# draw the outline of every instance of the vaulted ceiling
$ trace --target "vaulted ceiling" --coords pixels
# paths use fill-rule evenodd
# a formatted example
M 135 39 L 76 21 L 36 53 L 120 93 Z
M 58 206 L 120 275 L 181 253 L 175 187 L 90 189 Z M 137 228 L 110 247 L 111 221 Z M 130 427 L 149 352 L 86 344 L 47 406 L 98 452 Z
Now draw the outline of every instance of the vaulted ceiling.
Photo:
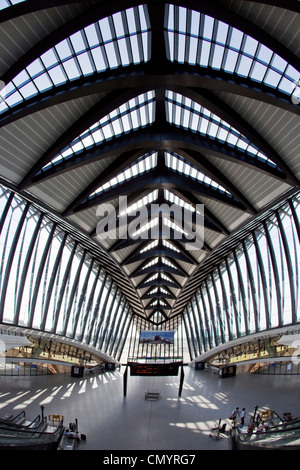
M 201 273 L 210 258 L 231 240 L 272 206 L 299 189 L 300 167 L 299 149 L 300 111 L 299 99 L 300 57 L 299 2 L 265 1 L 175 1 L 170 4 L 158 1 L 140 3 L 136 1 L 35 1 L 11 2 L 7 0 L 0 3 L 1 58 L 0 71 L 4 87 L 0 104 L 0 174 L 2 183 L 40 206 L 51 214 L 98 257 L 126 295 L 135 314 L 158 324 L 179 315 L 195 290 Z M 199 226 L 200 219 L 203 224 L 203 244 L 191 246 L 190 237 Z M 108 221 L 107 211 L 111 213 L 112 230 L 103 239 L 98 235 L 102 220 Z M 125 201 L 129 211 L 124 212 Z

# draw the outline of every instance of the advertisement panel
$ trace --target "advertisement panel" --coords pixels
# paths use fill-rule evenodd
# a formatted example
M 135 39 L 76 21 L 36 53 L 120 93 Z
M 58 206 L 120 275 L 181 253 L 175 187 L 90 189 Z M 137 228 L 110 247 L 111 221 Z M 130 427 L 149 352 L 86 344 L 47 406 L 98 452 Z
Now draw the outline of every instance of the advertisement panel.
M 171 330 L 166 331 L 148 330 L 141 330 L 140 334 L 139 343 L 142 344 L 174 344 L 174 331 L 169 331 Z

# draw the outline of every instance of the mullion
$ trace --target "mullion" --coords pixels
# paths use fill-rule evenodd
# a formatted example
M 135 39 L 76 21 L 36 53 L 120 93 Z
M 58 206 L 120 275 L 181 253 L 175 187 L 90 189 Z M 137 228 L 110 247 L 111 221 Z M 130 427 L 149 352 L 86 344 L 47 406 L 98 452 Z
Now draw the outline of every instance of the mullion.
M 197 355 L 197 351 L 199 351 L 199 341 L 197 341 L 198 343 L 198 347 L 197 349 L 195 334 L 194 336 L 195 330 L 195 326 L 193 329 L 192 323 L 194 323 L 195 324 L 193 312 L 191 303 L 190 303 L 185 310 L 187 313 L 186 318 L 187 316 L 190 332 L 191 342 L 193 347 L 194 355 L 193 359 L 194 358 L 196 358 L 199 353 Z
M 242 51 L 244 47 L 245 41 L 246 43 L 247 36 L 244 32 L 243 34 L 243 37 L 241 42 L 240 49 L 236 52 L 238 52 L 238 55 L 235 66 L 234 71 L 233 73 L 237 75 L 239 74 L 237 72 L 240 66 L 240 64 L 244 54 L 243 53 Z
M 281 217 L 279 211 L 276 211 L 276 218 L 278 223 L 279 231 L 281 238 L 285 257 L 285 261 L 287 265 L 287 270 L 289 281 L 289 285 L 291 301 L 291 310 L 292 324 L 296 323 L 297 318 L 296 303 L 295 284 L 294 277 L 295 277 L 292 266 L 291 256 L 289 244 L 286 231 L 285 231 L 283 222 Z
M 32 298 L 30 307 L 29 318 L 29 322 L 28 327 L 32 327 L 33 323 L 37 299 L 39 292 L 40 288 L 40 284 L 42 280 L 42 276 L 51 245 L 53 242 L 53 240 L 57 224 L 53 224 L 48 236 L 47 242 L 45 244 L 44 249 L 39 265 L 38 269 L 38 273 L 36 277 L 36 281 L 34 286 L 34 290 L 32 294 Z M 41 318 L 41 322 L 44 320 Z
M 201 342 L 199 334 L 199 329 L 201 332 L 201 328 L 199 328 L 199 325 L 197 320 L 197 316 L 195 310 L 195 306 L 196 300 L 193 300 L 193 298 L 190 302 L 190 306 L 193 318 L 194 323 L 195 325 L 195 329 L 198 346 L 198 355 L 202 354 L 201 353 Z
M 132 110 L 134 107 L 132 108 L 131 109 L 128 101 L 126 104 L 126 109 L 127 113 L 126 113 L 128 120 L 130 128 L 130 130 L 133 130 L 133 124 L 131 114 Z
M 137 119 L 138 128 L 140 128 L 142 124 L 140 111 L 143 106 L 146 106 L 145 102 L 140 104 L 138 100 L 138 97 L 135 98 L 137 104 L 133 110 L 131 111 L 135 111 L 135 112 Z
M 61 263 L 62 254 L 65 247 L 66 242 L 67 238 L 67 233 L 65 233 L 63 239 L 61 240 L 60 247 L 57 253 L 55 262 L 53 266 L 49 281 L 47 284 L 47 293 L 44 305 L 44 313 L 42 317 L 41 330 L 44 330 L 45 328 L 48 312 L 51 297 L 55 281 L 60 263 Z
M 7 290 L 14 257 L 16 253 L 17 244 L 18 244 L 23 228 L 26 223 L 26 219 L 29 208 L 29 204 L 28 202 L 24 208 L 23 206 L 23 211 L 18 222 L 14 235 L 11 246 L 10 245 L 9 255 L 6 262 L 6 267 L 1 291 L 0 310 L 0 318 L 2 322 L 3 316 L 6 297 Z
M 89 325 L 89 329 L 87 333 L 87 341 L 86 339 L 87 344 L 91 344 L 91 342 L 95 343 L 96 342 L 95 335 L 96 326 L 96 321 L 102 299 L 104 288 L 106 287 L 106 283 L 108 276 L 107 272 L 105 270 L 104 272 L 104 277 L 98 293 L 96 301 L 94 306 L 93 313 L 91 316 L 91 321 Z M 93 330 L 94 331 L 94 335 L 92 338 Z
M 216 41 L 218 25 L 218 20 L 214 19 L 213 26 L 212 37 L 210 41 L 209 40 L 210 45 L 210 49 L 208 63 L 208 64 L 211 68 L 213 63 L 214 58 L 216 45 Z
M 225 70 L 225 66 L 229 50 L 230 50 L 229 43 L 231 33 L 230 30 L 231 28 L 229 24 L 228 27 L 229 25 L 227 32 L 223 47 L 224 47 L 224 50 L 222 59 L 220 69 Z
M 199 35 L 197 51 L 196 60 L 196 64 L 200 64 L 201 60 L 202 51 L 202 47 L 204 40 L 204 29 L 205 19 L 205 15 L 201 14 L 200 13 L 199 30 Z
M 282 75 L 280 80 L 279 81 L 277 86 L 276 89 L 279 89 L 281 82 L 285 79 L 291 80 L 290 79 L 290 78 L 287 73 L 287 70 L 289 66 L 289 65 L 288 61 L 284 70 L 281 74 Z M 292 83 L 291 81 L 291 86 L 293 82 L 294 84 L 294 79 Z
M 102 127 L 109 126 L 111 134 L 115 137 L 115 133 L 112 123 L 115 120 L 112 116 L 111 118 L 111 113 L 110 115 L 109 113 L 108 118 L 105 123 L 103 123 Z M 105 142 L 107 139 L 107 137 L 104 137 Z M 103 133 L 104 135 L 104 132 Z M 91 134 L 92 136 L 92 133 Z
M 178 47 L 180 40 L 180 35 L 181 33 L 179 31 L 179 9 L 178 7 L 174 7 L 174 16 L 173 14 L 174 20 L 174 58 L 177 62 L 178 61 L 179 55 L 178 56 L 179 47 Z
M 123 65 L 122 64 L 120 51 L 117 42 L 117 37 L 115 29 L 113 20 L 111 16 L 108 17 L 108 22 L 112 39 L 112 41 L 113 47 L 115 52 L 118 65 L 119 66 Z
M 79 72 L 80 72 L 81 76 L 84 76 L 84 72 L 79 62 L 78 57 L 79 56 L 83 53 L 87 51 L 88 45 L 87 39 L 86 38 L 84 33 L 83 35 L 83 30 L 81 30 L 77 33 L 80 33 L 80 35 L 85 45 L 85 51 L 83 51 L 76 53 L 74 48 L 72 42 L 69 37 L 66 39 L 70 48 L 72 52 L 72 56 L 71 57 L 74 61 Z M 65 59 L 62 61 L 62 65 L 63 67 L 63 62 L 65 62 L 70 59 L 68 58 L 69 59 Z
M 128 320 L 128 315 L 130 308 L 125 299 L 124 304 L 124 309 L 121 316 L 117 326 L 115 329 L 113 340 L 111 341 L 111 345 L 109 351 L 108 349 L 108 354 L 114 356 L 114 358 L 117 354 L 118 347 L 120 343 L 120 340 L 122 336 L 122 332 L 124 332 L 125 325 Z
M 255 61 L 260 62 L 257 58 L 260 48 L 260 43 L 258 42 L 255 52 L 253 55 L 253 57 L 249 56 L 252 60 L 252 62 L 251 66 L 249 70 L 248 77 L 251 78 L 252 73 L 256 63 L 257 62 Z M 245 54 L 243 54 L 247 56 L 249 55 Z M 274 56 L 274 53 L 273 54 Z M 267 69 L 268 71 L 268 68 Z
M 183 315 L 183 320 L 185 328 L 187 343 L 190 356 L 190 359 L 193 360 L 194 358 L 193 354 L 192 353 L 191 343 L 193 346 L 195 357 L 196 355 L 196 350 L 195 352 L 194 342 L 193 338 L 192 333 L 188 327 L 189 326 L 190 328 L 190 321 L 188 307 L 186 307 L 185 310 L 186 314 Z M 188 318 L 188 322 L 187 320 Z
M 98 323 L 95 328 L 94 337 L 92 343 L 92 344 L 95 348 L 98 341 L 98 344 L 101 339 L 100 340 L 99 336 L 101 329 L 102 323 L 105 317 L 106 308 L 109 297 L 114 283 L 111 277 L 109 277 L 108 282 L 109 285 L 106 285 L 107 289 L 107 292 L 102 292 L 101 299 L 101 301 L 103 296 L 103 303 Z M 98 314 L 99 316 L 99 311 Z
M 191 29 L 192 11 L 193 10 L 187 9 L 186 20 L 186 36 L 185 47 L 184 62 L 189 62 L 189 53 L 191 45 L 191 40 L 190 42 L 191 37 L 189 33 L 188 33 Z
M 71 312 L 75 297 L 75 294 L 78 287 L 80 278 L 85 260 L 87 256 L 87 253 L 88 252 L 84 251 L 80 253 L 81 257 L 79 263 L 79 265 L 77 269 L 75 278 L 73 280 L 73 284 L 71 287 L 69 298 L 65 300 L 67 301 L 68 299 L 68 304 L 65 312 L 63 316 L 64 322 L 63 330 L 62 334 L 65 336 L 67 334 L 68 328 L 69 326 L 70 330 L 74 330 L 75 315 L 72 319 L 71 317 Z M 79 253 L 80 252 L 77 252 L 77 257 Z
M 104 42 L 101 31 L 100 27 L 99 22 L 96 22 L 95 25 L 96 32 L 99 40 L 99 46 L 102 54 L 106 69 L 110 68 L 109 60 L 108 59 L 104 44 Z
M 124 29 L 124 38 L 126 43 L 128 56 L 129 63 L 132 64 L 133 62 L 133 53 L 131 45 L 130 36 L 126 12 L 124 9 L 121 13 L 123 27 Z
M 198 317 L 197 323 L 198 324 L 199 324 L 200 333 L 202 340 L 202 348 L 205 352 L 206 351 L 206 347 L 209 340 L 207 336 L 205 338 L 204 332 L 205 330 L 204 325 L 205 319 L 202 315 L 202 314 L 199 302 L 200 300 L 199 296 L 196 291 L 194 296 L 195 298 L 195 304 L 197 314 L 196 317 Z M 200 345 L 200 353 L 201 351 L 201 343 Z
M 116 346 L 116 355 L 119 349 L 119 354 L 117 358 L 117 360 L 120 360 L 125 344 L 126 340 L 128 337 L 128 335 L 130 327 L 131 325 L 133 328 L 133 322 L 134 316 L 132 312 L 130 310 L 130 317 L 128 314 L 128 324 L 124 333 L 122 344 L 121 345 L 122 335 L 120 335 L 119 340 Z
M 98 70 L 97 69 L 94 61 L 93 56 L 91 52 L 91 47 L 88 40 L 85 29 L 83 29 L 81 30 L 82 34 L 82 37 L 84 42 L 86 46 L 86 51 L 85 51 L 87 54 L 93 69 L 94 73 Z
M 120 298 L 110 325 L 110 330 L 106 339 L 105 351 L 111 350 L 113 347 L 113 345 L 115 337 L 115 333 L 116 329 L 115 326 L 117 318 L 118 316 L 120 321 L 123 315 L 126 305 L 126 303 L 123 298 L 120 290 L 117 288 L 118 293 L 117 295 L 119 294 Z M 114 338 L 111 340 L 112 336 Z
M 139 54 L 139 59 L 141 62 L 145 61 L 144 53 L 143 51 L 142 32 L 141 24 L 140 19 L 140 14 L 138 8 L 135 7 L 134 9 L 134 13 L 136 28 L 136 33 L 138 46 Z
M 69 81 L 69 80 L 63 65 L 64 60 L 61 59 L 56 49 L 56 45 L 52 48 L 48 50 L 52 50 L 56 58 L 57 62 L 57 63 L 52 65 L 52 66 L 47 69 L 48 72 L 58 66 L 59 66 L 65 78 L 65 81 Z M 74 51 L 71 43 L 70 38 L 66 38 L 70 48 Z M 71 58 L 75 58 L 73 57 L 72 56 L 67 59 L 66 60 L 68 60 Z M 54 87 L 56 87 L 56 86 L 54 83 Z
M 115 290 L 111 303 L 109 311 L 106 318 L 106 322 L 104 326 L 104 329 L 102 337 L 102 342 L 100 346 L 101 351 L 102 350 L 107 351 L 112 333 L 114 326 L 115 321 L 119 311 L 120 305 L 122 298 L 119 289 L 116 285 Z M 115 307 L 114 314 L 112 315 L 114 306 Z M 117 300 L 118 296 L 119 294 L 119 301 Z

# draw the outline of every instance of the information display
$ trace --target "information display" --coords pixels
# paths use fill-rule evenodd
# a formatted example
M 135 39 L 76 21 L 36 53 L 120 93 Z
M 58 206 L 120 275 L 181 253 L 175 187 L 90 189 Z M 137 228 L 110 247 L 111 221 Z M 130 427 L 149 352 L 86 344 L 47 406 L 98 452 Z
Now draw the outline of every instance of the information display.
M 156 364 L 152 363 L 128 363 L 130 370 L 130 375 L 133 376 L 177 376 L 178 374 L 179 368 L 182 364 L 182 362 L 177 362 L 175 363 L 163 363 L 165 364 L 160 363 Z

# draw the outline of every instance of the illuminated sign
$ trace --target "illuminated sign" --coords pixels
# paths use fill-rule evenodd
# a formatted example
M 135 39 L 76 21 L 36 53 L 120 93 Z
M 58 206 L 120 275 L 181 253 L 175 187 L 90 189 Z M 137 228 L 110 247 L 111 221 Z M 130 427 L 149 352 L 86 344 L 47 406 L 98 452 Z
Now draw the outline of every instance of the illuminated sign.
M 156 363 L 158 364 L 152 363 L 145 364 L 143 363 L 128 363 L 130 370 L 130 375 L 133 376 L 177 376 L 178 374 L 179 366 L 182 365 L 182 362 L 177 362 L 175 363 Z

